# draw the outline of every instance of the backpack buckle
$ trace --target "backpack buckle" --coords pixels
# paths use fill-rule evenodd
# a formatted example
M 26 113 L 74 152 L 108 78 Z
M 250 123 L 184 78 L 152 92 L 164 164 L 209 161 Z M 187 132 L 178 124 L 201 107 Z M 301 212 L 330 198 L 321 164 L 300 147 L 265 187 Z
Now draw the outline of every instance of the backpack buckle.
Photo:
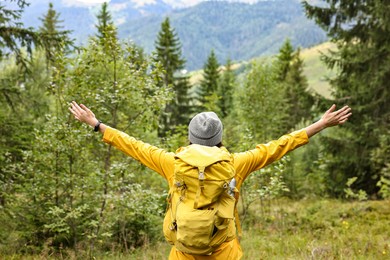
M 205 178 L 205 176 L 204 171 L 200 171 L 199 174 L 199 180 L 203 181 Z
M 169 229 L 172 231 L 176 230 L 177 226 L 177 225 L 176 221 L 174 221 L 169 225 Z

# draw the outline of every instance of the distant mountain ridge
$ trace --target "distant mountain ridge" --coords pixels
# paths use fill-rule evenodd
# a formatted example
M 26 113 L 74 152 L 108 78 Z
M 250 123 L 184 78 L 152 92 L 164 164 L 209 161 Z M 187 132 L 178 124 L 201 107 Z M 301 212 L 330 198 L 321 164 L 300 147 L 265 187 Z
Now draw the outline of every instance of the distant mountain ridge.
M 325 32 L 305 17 L 301 4 L 299 0 L 276 0 L 260 1 L 254 4 L 219 1 L 206 1 L 191 7 L 180 9 L 175 9 L 160 0 L 156 0 L 155 4 L 139 6 L 127 0 L 112 0 L 109 4 L 113 19 L 117 25 L 120 38 L 133 41 L 144 49 L 148 54 L 154 50 L 154 44 L 163 19 L 168 16 L 179 37 L 182 44 L 183 55 L 186 60 L 186 70 L 193 70 L 202 68 L 211 50 L 214 50 L 220 63 L 224 63 L 228 57 L 235 61 L 248 60 L 254 57 L 275 54 L 286 38 L 289 38 L 294 46 L 309 47 L 327 40 Z M 92 8 L 67 6 L 56 0 L 54 4 L 55 10 L 61 13 L 60 19 L 64 21 L 65 29 L 73 30 L 73 36 L 78 44 L 85 43 L 87 38 L 95 33 L 96 15 L 101 6 L 96 6 Z M 26 8 L 23 20 L 26 26 L 38 27 L 40 23 L 37 17 L 42 17 L 47 11 L 49 0 L 38 0 Z

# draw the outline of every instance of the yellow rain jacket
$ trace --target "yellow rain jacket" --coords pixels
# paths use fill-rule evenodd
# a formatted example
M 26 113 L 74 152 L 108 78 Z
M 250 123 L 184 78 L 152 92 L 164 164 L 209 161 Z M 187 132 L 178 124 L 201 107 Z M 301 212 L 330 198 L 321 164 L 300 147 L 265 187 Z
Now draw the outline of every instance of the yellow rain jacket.
M 282 136 L 278 139 L 265 144 L 258 144 L 254 149 L 238 153 L 233 153 L 235 172 L 236 186 L 239 191 L 242 184 L 249 174 L 264 167 L 269 164 L 279 159 L 288 152 L 302 145 L 308 143 L 309 139 L 304 129 Z M 170 188 L 173 186 L 174 168 L 174 153 L 169 152 L 138 140 L 118 130 L 109 127 L 104 131 L 103 141 L 115 147 L 159 174 L 167 180 Z M 201 260 L 209 260 L 213 259 L 218 260 L 226 260 L 230 259 L 235 260 L 241 259 L 242 255 L 242 251 L 237 238 L 232 239 L 234 240 L 227 241 L 220 246 L 212 255 L 203 256 L 186 254 L 179 251 L 172 247 L 169 258 L 171 260 L 188 260 L 192 259 Z M 234 226 L 230 228 L 234 230 Z

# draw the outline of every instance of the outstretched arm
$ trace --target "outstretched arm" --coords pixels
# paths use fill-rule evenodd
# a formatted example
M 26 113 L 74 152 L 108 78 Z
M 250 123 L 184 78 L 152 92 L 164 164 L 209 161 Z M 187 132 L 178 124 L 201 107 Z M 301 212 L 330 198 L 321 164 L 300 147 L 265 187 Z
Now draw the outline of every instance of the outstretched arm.
M 99 122 L 99 127 L 98 128 L 100 133 L 104 133 L 107 127 L 105 124 L 101 123 L 99 121 L 91 110 L 84 105 L 82 104 L 78 105 L 75 101 L 72 101 L 70 105 L 72 106 L 69 109 L 70 111 L 74 116 L 79 121 L 87 124 L 94 128 L 96 127 Z
M 115 147 L 129 156 L 139 161 L 149 168 L 157 172 L 171 183 L 172 176 L 174 171 L 173 167 L 174 163 L 174 154 L 166 152 L 165 150 L 140 141 L 120 131 L 101 123 L 99 126 L 99 132 L 103 134 L 103 141 Z M 99 122 L 94 113 L 83 104 L 78 104 L 74 101 L 72 101 L 69 108 L 70 111 L 78 121 L 85 123 L 94 128 Z
M 345 106 L 335 112 L 336 106 L 334 103 L 324 114 L 319 121 L 316 122 L 312 124 L 305 128 L 307 134 L 309 138 L 326 128 L 338 125 L 345 123 L 352 114 L 351 112 L 351 108 L 349 106 Z

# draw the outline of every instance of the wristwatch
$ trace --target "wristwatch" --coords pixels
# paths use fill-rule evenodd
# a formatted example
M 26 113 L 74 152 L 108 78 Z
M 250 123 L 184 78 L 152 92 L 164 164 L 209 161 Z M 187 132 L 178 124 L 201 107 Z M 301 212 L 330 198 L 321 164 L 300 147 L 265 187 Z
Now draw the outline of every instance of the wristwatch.
M 102 123 L 99 119 L 94 128 L 94 132 L 98 132 L 99 130 L 100 124 Z

